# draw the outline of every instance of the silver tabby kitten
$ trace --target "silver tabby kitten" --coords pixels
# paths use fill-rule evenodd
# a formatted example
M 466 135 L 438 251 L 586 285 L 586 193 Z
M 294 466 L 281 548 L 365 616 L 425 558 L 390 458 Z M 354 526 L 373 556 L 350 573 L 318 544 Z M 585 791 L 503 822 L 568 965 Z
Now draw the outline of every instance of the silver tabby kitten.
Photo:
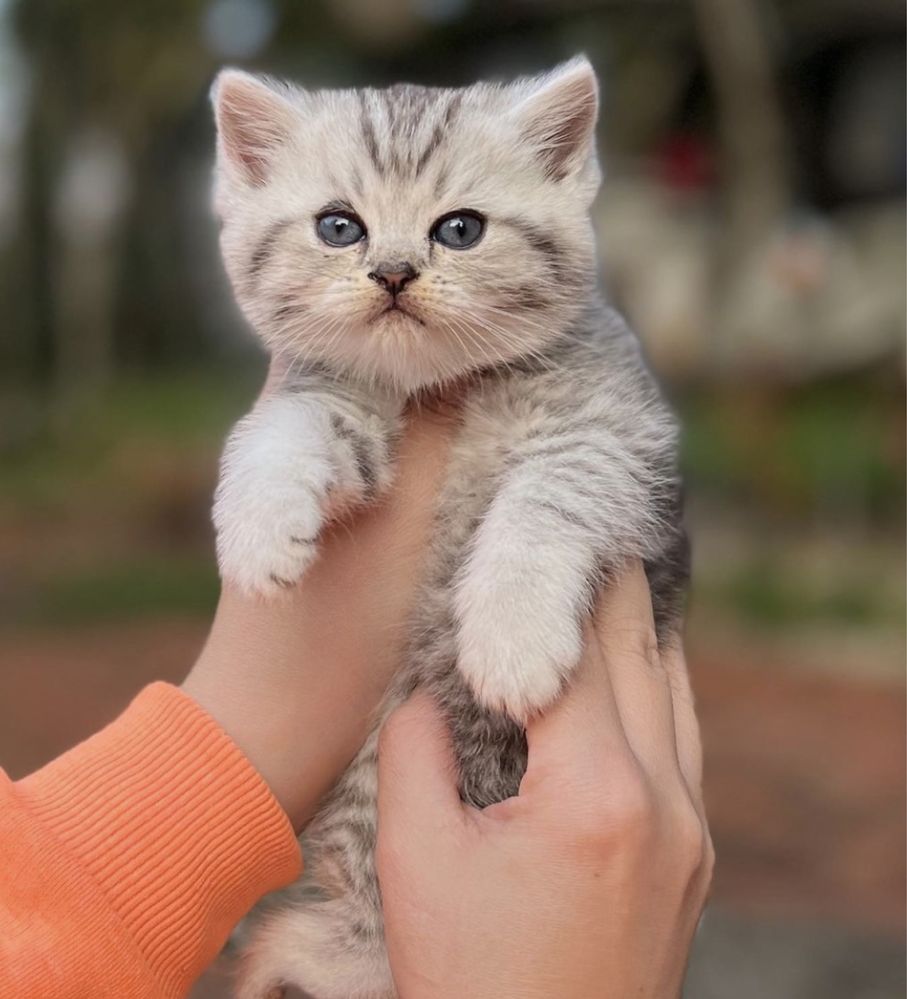
M 213 94 L 218 128 L 217 210 L 223 222 L 222 251 L 239 303 L 265 343 L 292 363 L 283 384 L 237 425 L 226 447 L 214 511 L 221 574 L 250 591 L 269 595 L 293 584 L 316 556 L 323 522 L 342 508 L 374 500 L 389 486 L 403 406 L 414 394 L 466 376 L 466 395 L 406 659 L 369 740 L 303 835 L 307 867 L 302 881 L 266 905 L 254 928 L 239 987 L 244 999 L 258 999 L 292 983 L 318 999 L 384 999 L 395 995 L 383 944 L 379 894 L 374 865 L 377 730 L 386 713 L 419 684 L 428 687 L 443 704 L 453 730 L 463 798 L 481 807 L 516 793 L 526 760 L 521 722 L 558 696 L 580 656 L 582 621 L 597 585 L 630 558 L 642 558 L 649 573 L 661 641 L 676 633 L 686 569 L 674 424 L 628 328 L 599 298 L 590 208 L 600 177 L 594 146 L 598 83 L 589 62 L 579 57 L 538 78 L 448 90 L 401 85 L 384 90 L 306 91 L 230 70 L 220 75 Z

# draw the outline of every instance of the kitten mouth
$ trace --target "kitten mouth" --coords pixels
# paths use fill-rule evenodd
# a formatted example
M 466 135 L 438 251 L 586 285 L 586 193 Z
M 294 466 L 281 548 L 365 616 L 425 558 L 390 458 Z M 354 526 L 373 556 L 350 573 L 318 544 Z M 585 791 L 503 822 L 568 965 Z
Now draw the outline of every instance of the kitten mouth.
M 425 325 L 424 321 L 412 312 L 405 308 L 395 299 L 377 315 L 376 319 L 380 319 L 386 316 L 395 314 L 406 317 L 422 325 Z

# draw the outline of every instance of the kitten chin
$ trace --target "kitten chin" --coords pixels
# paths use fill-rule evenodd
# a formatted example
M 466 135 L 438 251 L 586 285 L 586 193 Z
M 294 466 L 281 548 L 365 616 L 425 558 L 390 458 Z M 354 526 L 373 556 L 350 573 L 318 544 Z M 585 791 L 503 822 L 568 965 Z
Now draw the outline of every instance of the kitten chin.
M 304 878 L 254 913 L 238 991 L 242 999 L 263 999 L 292 984 L 316 999 L 393 999 L 373 855 L 376 837 L 377 735 L 383 720 L 418 686 L 435 695 L 450 724 L 462 797 L 479 808 L 516 794 L 526 762 L 525 720 L 558 697 L 579 660 L 581 625 L 595 592 L 630 559 L 642 560 L 649 575 L 659 640 L 671 641 L 679 628 L 687 565 L 675 423 L 624 322 L 598 299 L 589 206 L 600 179 L 594 143 L 598 85 L 588 61 L 579 58 L 539 77 L 454 90 L 401 85 L 386 90 L 308 91 L 230 70 L 220 75 L 213 94 L 218 130 L 216 208 L 223 221 L 222 254 L 239 302 L 256 331 L 290 366 L 280 385 L 235 427 L 224 453 L 214 511 L 221 574 L 250 592 L 277 595 L 295 583 L 317 556 L 322 527 L 337 511 L 379 500 L 393 480 L 394 453 L 407 404 L 457 405 L 458 425 L 400 667 L 366 743 L 306 829 Z

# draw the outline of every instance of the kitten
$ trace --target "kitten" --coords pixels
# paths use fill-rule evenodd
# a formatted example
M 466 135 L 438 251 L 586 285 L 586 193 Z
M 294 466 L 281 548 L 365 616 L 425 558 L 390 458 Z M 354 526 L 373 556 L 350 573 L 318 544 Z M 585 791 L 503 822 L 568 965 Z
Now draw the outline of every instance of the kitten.
M 395 995 L 383 943 L 379 893 L 374 867 L 377 730 L 386 714 L 420 684 L 434 693 L 448 716 L 458 756 L 462 797 L 480 807 L 515 794 L 526 762 L 523 721 L 559 696 L 581 654 L 581 625 L 597 587 L 632 557 L 645 560 L 661 642 L 676 637 L 687 565 L 676 458 L 677 430 L 628 328 L 599 298 L 590 208 L 600 177 L 594 146 L 598 84 L 589 62 L 579 57 L 540 77 L 450 90 L 398 85 L 385 90 L 306 91 L 227 69 L 212 91 L 218 128 L 216 200 L 224 259 L 241 309 L 272 351 L 292 362 L 283 384 L 237 424 L 226 447 L 214 510 L 221 575 L 253 593 L 272 594 L 295 583 L 317 555 L 319 530 L 338 509 L 375 500 L 389 487 L 404 403 L 418 393 L 470 375 L 406 657 L 372 735 L 303 835 L 307 869 L 301 883 L 269 900 L 254 929 L 239 988 L 244 999 L 258 999 L 293 984 L 318 999 L 386 999 Z

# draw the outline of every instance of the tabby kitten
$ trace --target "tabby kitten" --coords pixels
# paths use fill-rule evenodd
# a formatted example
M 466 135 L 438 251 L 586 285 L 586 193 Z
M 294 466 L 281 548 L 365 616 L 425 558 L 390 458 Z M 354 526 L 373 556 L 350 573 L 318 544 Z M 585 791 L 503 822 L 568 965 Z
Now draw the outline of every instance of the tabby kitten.
M 666 642 L 676 633 L 686 569 L 674 422 L 623 320 L 599 300 L 590 207 L 600 179 L 594 144 L 598 97 L 595 73 L 582 57 L 535 78 L 448 90 L 398 84 L 386 90 L 306 91 L 227 69 L 212 92 L 218 128 L 216 200 L 224 259 L 241 308 L 269 348 L 290 363 L 282 385 L 239 422 L 226 446 L 214 510 L 221 575 L 251 592 L 270 595 L 294 584 L 317 555 L 319 531 L 336 510 L 376 500 L 389 486 L 403 407 L 412 396 L 458 379 L 468 385 L 407 654 L 366 744 L 303 835 L 307 869 L 300 883 L 270 899 L 254 922 L 239 989 L 244 999 L 260 999 L 293 984 L 318 999 L 386 999 L 395 995 L 383 943 L 379 892 L 374 867 L 377 730 L 389 711 L 420 684 L 444 706 L 454 735 L 463 798 L 481 807 L 516 793 L 526 757 L 522 723 L 557 697 L 581 655 L 581 624 L 598 585 L 630 558 L 643 559 L 651 581 L 659 635 Z

